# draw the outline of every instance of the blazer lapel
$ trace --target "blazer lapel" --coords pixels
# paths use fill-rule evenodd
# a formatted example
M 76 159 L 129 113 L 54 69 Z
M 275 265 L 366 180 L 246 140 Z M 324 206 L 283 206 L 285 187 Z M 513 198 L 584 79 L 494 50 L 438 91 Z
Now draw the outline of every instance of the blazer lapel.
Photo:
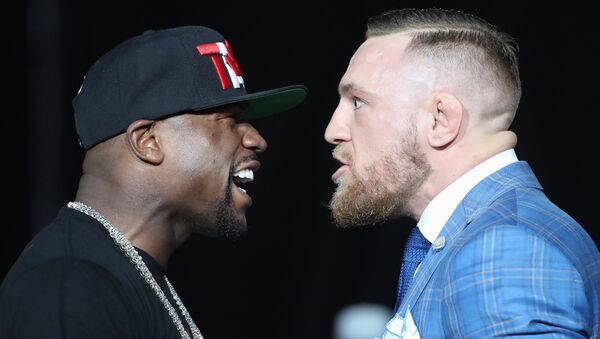
M 464 212 L 463 208 L 459 205 L 450 218 L 438 236 L 437 241 L 444 239 L 444 246 L 440 248 L 433 245 L 420 265 L 414 277 L 412 285 L 406 294 L 399 308 L 398 314 L 404 317 L 408 308 L 415 304 L 421 295 L 427 283 L 430 279 L 439 264 L 449 251 L 445 250 L 452 246 L 452 241 L 467 225 L 467 217 Z
M 411 308 L 421 296 L 427 284 L 440 263 L 453 246 L 456 238 L 481 211 L 492 203 L 497 197 L 514 188 L 527 186 L 542 189 L 526 161 L 521 161 L 509 165 L 492 174 L 476 185 L 465 197 L 455 210 L 436 239 L 438 246 L 434 243 L 419 267 L 416 273 L 411 287 L 407 292 L 399 308 L 398 313 L 401 317 L 405 317 L 407 309 Z M 443 241 L 443 247 L 439 246 Z

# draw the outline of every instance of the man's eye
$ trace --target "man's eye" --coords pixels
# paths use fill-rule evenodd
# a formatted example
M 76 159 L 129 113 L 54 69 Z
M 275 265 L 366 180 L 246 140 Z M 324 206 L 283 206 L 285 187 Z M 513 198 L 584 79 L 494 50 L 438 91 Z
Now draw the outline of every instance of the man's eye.
M 359 109 L 360 107 L 364 105 L 364 101 L 363 101 L 359 98 L 358 97 L 354 97 L 353 99 L 354 103 L 354 109 Z

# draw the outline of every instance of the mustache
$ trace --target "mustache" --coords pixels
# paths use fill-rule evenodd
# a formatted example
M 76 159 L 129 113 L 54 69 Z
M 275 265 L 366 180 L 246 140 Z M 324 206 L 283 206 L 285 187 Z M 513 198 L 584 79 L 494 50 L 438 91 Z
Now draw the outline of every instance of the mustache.
M 349 151 L 344 148 L 340 145 L 338 145 L 332 150 L 332 155 L 347 162 L 350 166 L 353 162 L 353 160 L 352 156 Z
M 244 156 L 236 160 L 232 168 L 236 168 L 239 165 L 245 162 L 256 160 L 257 161 L 259 160 L 258 155 L 255 153 L 251 153 L 251 154 Z

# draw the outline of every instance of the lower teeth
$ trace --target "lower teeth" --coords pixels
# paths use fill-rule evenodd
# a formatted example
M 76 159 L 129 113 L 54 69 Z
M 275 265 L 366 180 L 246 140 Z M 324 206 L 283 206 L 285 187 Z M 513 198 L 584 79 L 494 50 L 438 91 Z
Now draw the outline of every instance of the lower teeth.
M 238 187 L 239 189 L 245 193 L 246 193 L 246 190 L 240 187 Z

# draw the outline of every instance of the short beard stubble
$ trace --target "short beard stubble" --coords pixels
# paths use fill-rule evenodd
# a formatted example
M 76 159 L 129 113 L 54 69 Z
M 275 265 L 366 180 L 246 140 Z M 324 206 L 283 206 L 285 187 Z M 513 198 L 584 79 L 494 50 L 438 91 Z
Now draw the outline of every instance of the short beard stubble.
M 351 182 L 340 182 L 329 204 L 334 222 L 338 227 L 343 228 L 381 223 L 389 219 L 402 215 L 409 216 L 409 201 L 430 174 L 431 168 L 424 154 L 417 143 L 415 132 L 406 136 L 392 153 L 378 161 L 367 166 L 363 172 L 369 175 L 361 175 L 353 166 L 352 160 L 350 165 Z M 343 154 L 347 159 L 349 154 Z M 341 149 L 335 151 L 345 152 Z

